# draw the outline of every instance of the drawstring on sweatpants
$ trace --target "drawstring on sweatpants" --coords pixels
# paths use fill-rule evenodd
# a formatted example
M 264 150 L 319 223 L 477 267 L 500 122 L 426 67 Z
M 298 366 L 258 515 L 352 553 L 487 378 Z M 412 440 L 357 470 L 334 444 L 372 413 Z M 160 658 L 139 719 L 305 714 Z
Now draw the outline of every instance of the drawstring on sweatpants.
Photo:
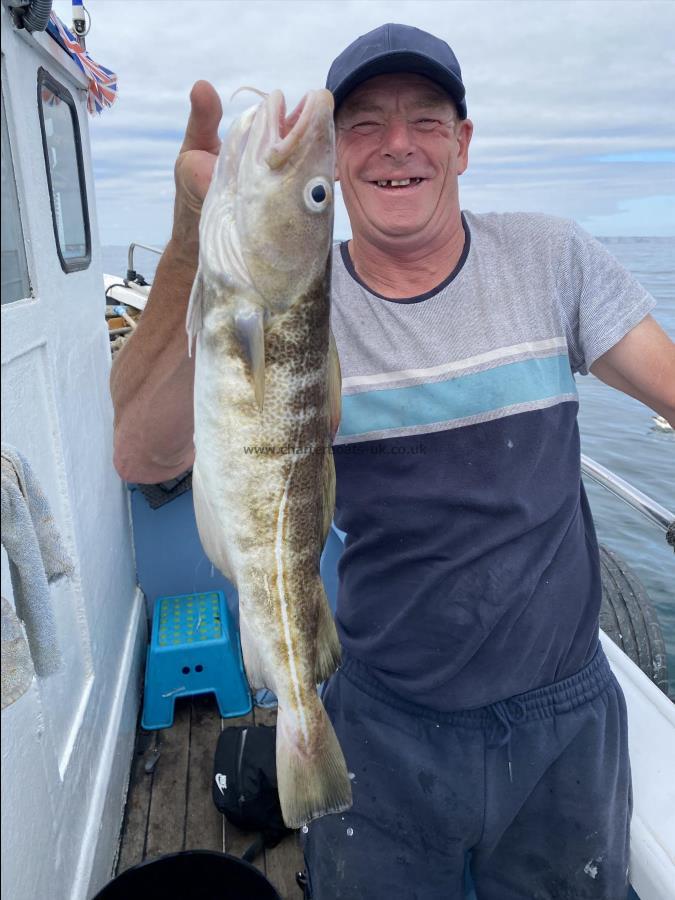
M 510 782 L 513 782 L 511 751 L 512 726 L 522 721 L 526 715 L 526 711 L 522 702 L 516 698 L 492 703 L 488 708 L 496 720 L 488 745 L 493 748 L 506 747 L 508 769 Z

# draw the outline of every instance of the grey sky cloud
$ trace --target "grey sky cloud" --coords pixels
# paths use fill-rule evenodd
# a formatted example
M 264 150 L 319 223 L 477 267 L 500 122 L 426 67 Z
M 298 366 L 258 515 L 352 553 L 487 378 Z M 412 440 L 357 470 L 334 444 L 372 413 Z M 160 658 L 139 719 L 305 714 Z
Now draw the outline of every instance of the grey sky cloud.
M 469 169 L 462 180 L 462 204 L 476 211 L 526 209 L 573 217 L 597 234 L 675 234 L 675 163 L 667 151 L 675 152 L 675 49 L 675 4 L 667 0 L 548 0 L 458 0 L 454 2 L 335 0 L 233 2 L 206 0 L 200 3 L 118 0 L 89 0 L 92 24 L 87 46 L 94 59 L 118 72 L 121 91 L 116 105 L 92 123 L 99 220 L 104 243 L 125 243 L 134 239 L 163 244 L 170 232 L 173 189 L 172 170 L 189 110 L 188 92 L 196 79 L 205 78 L 215 85 L 225 105 L 222 130 L 256 98 L 246 92 L 229 101 L 230 95 L 241 85 L 283 89 L 291 106 L 310 88 L 322 85 L 331 60 L 355 37 L 388 20 L 408 23 L 436 33 L 450 43 L 462 64 L 470 116 L 476 124 Z M 336 216 L 336 234 L 347 235 L 349 225 L 343 208 Z M 56 0 L 55 9 L 65 22 L 71 17 L 69 0 Z

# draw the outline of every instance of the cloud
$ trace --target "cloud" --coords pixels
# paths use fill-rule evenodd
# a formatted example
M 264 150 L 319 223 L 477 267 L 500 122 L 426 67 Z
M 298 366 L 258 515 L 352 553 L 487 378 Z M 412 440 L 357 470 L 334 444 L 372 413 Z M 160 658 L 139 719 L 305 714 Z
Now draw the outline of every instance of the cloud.
M 608 236 L 619 236 L 637 232 L 641 234 L 659 237 L 668 237 L 673 235 L 673 211 L 675 207 L 675 194 L 646 197 L 635 197 L 619 203 L 618 207 L 610 215 L 599 213 L 588 213 L 581 223 L 591 233 Z
M 330 62 L 357 35 L 387 21 L 402 21 L 431 31 L 448 41 L 461 61 L 470 113 L 475 125 L 470 168 L 462 180 L 462 205 L 475 211 L 524 209 L 572 217 L 599 233 L 675 234 L 675 219 L 665 197 L 665 185 L 675 177 L 674 89 L 673 85 L 675 6 L 670 0 L 546 2 L 523 0 L 436 2 L 348 2 L 333 0 L 250 2 L 152 0 L 143 4 L 127 0 L 90 0 L 92 26 L 87 41 L 91 56 L 119 73 L 121 94 L 114 108 L 92 123 L 92 150 L 95 160 L 98 211 L 103 243 L 125 243 L 133 239 L 163 243 L 170 233 L 173 188 L 172 171 L 188 112 L 190 86 L 201 77 L 214 83 L 224 101 L 223 130 L 250 102 L 250 94 L 228 99 L 240 85 L 283 89 L 290 104 L 298 101 L 307 88 L 322 85 Z M 55 0 L 55 11 L 67 22 L 70 16 L 69 0 Z M 338 209 L 335 234 L 349 231 L 344 209 Z

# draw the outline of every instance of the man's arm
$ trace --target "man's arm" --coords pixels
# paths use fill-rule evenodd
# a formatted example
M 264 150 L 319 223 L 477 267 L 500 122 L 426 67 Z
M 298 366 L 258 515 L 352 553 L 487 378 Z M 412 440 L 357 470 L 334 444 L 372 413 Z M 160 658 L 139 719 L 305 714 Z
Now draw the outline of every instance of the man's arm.
M 175 166 L 176 195 L 172 236 L 159 262 L 148 301 L 137 327 L 118 354 L 112 369 L 110 383 L 115 415 L 114 440 L 114 465 L 123 480 L 154 483 L 172 478 L 191 466 L 194 460 L 193 415 L 194 358 L 188 358 L 185 324 L 189 297 L 198 262 L 198 228 L 202 203 L 208 188 L 220 145 L 217 131 L 222 109 L 218 95 L 209 83 L 201 81 L 191 91 L 191 112 L 184 141 Z
M 675 344 L 652 317 L 648 315 L 613 347 L 597 359 L 590 367 L 590 371 L 601 380 L 639 400 L 666 418 L 675 429 Z

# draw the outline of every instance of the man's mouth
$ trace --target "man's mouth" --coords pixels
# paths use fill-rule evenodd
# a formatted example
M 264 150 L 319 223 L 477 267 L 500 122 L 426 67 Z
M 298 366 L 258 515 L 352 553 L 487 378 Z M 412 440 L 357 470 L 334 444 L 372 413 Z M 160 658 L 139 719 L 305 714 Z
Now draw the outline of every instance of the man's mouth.
M 380 188 L 387 189 L 393 189 L 397 190 L 414 187 L 424 181 L 426 179 L 415 177 L 414 178 L 382 180 L 378 180 L 370 182 Z

